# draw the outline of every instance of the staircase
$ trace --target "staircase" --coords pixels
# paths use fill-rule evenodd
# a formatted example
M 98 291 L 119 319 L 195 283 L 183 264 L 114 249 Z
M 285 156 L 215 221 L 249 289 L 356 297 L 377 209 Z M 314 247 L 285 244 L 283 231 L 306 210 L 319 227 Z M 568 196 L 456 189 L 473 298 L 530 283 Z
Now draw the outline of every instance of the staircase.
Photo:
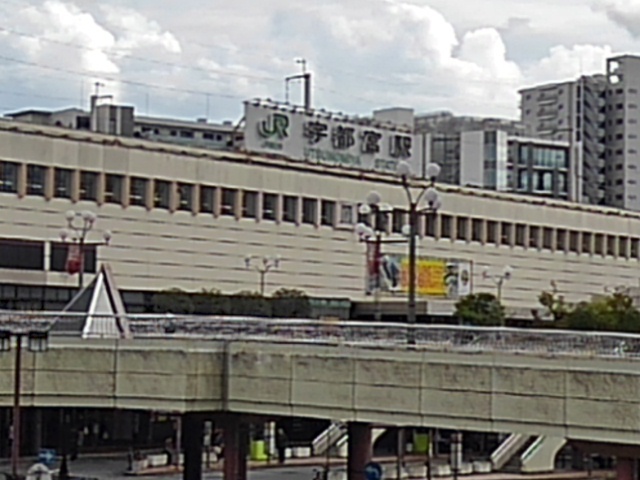
M 330 426 L 314 439 L 312 446 L 313 456 L 320 456 L 326 455 L 327 451 L 332 448 L 336 448 L 338 457 L 346 458 L 347 454 L 348 435 L 347 424 L 340 422 L 332 422 Z M 373 428 L 372 433 L 372 447 L 376 440 L 387 430 L 384 428 Z
M 513 465 L 509 465 L 515 457 L 519 462 L 519 456 L 533 441 L 535 437 L 523 434 L 515 433 L 508 436 L 491 455 L 490 459 L 491 461 L 493 470 L 498 471 Z M 519 469 L 519 465 L 515 466 Z
M 320 433 L 312 442 L 312 450 L 314 456 L 322 456 L 326 454 L 328 450 L 344 438 L 347 438 L 347 425 L 342 422 L 332 422 L 329 427 Z
M 566 438 L 554 437 L 540 436 L 523 452 L 520 458 L 521 469 L 519 470 L 523 473 L 541 473 L 552 472 L 555 468 L 555 460 L 558 453 L 566 444 Z

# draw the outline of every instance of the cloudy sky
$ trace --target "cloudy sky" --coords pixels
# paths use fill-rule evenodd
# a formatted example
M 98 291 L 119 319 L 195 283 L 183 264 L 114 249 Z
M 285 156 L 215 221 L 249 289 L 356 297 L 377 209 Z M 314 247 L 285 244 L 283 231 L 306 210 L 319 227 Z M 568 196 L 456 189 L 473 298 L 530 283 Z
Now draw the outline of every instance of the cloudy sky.
M 566 80 L 582 73 L 602 72 L 605 58 L 617 53 L 640 53 L 640 0 L 202 0 L 0 0 L 0 112 L 30 107 L 55 108 L 86 104 L 95 82 L 102 83 L 101 93 L 113 94 L 116 101 L 135 105 L 138 113 L 186 118 L 207 117 L 213 120 L 238 120 L 242 115 L 241 101 L 257 97 L 284 100 L 284 77 L 299 72 L 298 58 L 304 58 L 314 76 L 314 106 L 361 115 L 383 106 L 409 106 L 420 112 L 445 109 L 460 113 L 517 117 L 518 88 L 542 82 Z M 291 101 L 300 101 L 300 88 L 292 84 Z

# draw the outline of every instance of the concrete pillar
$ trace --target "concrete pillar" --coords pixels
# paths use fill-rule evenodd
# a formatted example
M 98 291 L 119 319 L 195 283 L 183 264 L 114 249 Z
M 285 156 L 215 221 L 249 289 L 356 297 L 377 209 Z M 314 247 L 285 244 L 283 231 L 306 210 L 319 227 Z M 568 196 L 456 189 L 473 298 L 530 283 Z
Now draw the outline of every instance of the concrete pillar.
M 248 462 L 247 462 L 249 451 L 249 444 L 250 440 L 249 429 L 249 424 L 241 422 L 238 427 L 239 429 L 238 440 L 239 438 L 238 459 L 238 473 L 237 480 L 247 480 L 247 472 Z
M 369 423 L 350 422 L 348 425 L 348 451 L 347 466 L 348 480 L 364 480 L 364 474 L 366 465 L 371 461 L 372 453 L 372 429 Z
M 202 480 L 203 450 L 204 422 L 200 415 L 196 413 L 184 413 L 182 420 L 182 433 L 181 438 L 183 447 L 184 455 L 183 480 Z M 177 452 L 178 456 L 181 453 Z
M 616 480 L 637 480 L 636 471 L 636 460 L 629 458 L 617 458 L 616 465 Z
M 240 416 L 233 414 L 226 414 L 222 419 L 221 424 L 223 431 L 224 442 L 223 471 L 223 476 L 224 480 L 246 480 L 247 476 L 247 460 L 248 438 L 248 425 L 242 423 Z

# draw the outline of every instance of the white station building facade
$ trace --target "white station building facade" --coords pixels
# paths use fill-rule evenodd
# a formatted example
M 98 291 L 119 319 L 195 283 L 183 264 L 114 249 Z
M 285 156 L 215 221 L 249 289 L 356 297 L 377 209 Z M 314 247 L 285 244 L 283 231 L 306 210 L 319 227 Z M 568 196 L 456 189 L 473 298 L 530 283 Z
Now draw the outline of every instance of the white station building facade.
M 384 112 L 372 119 L 355 120 L 297 108 L 255 101 L 245 104 L 244 148 L 234 151 L 203 149 L 11 121 L 0 122 L 0 308 L 62 307 L 76 290 L 77 278 L 65 272 L 67 247 L 60 242 L 59 232 L 66 224 L 65 211 L 94 211 L 98 219 L 88 240 L 100 241 L 104 230 L 113 232 L 110 246 L 88 246 L 87 271 L 96 271 L 100 263 L 109 263 L 127 304 L 140 311 L 147 296 L 172 287 L 194 292 L 214 288 L 226 293 L 257 289 L 257 274 L 245 267 L 245 256 L 280 255 L 280 267 L 268 274 L 266 294 L 280 288 L 301 289 L 314 298 L 348 300 L 365 306 L 373 304 L 366 287 L 366 249 L 354 233 L 359 206 L 373 189 L 391 206 L 387 235 L 400 237 L 408 203 L 394 171 L 399 160 L 409 161 L 420 185 L 427 161 L 419 138 L 397 118 L 402 112 Z M 610 288 L 639 286 L 640 213 L 536 197 L 439 185 L 442 206 L 437 215 L 422 219 L 419 226 L 419 271 L 430 278 L 421 280 L 419 314 L 449 315 L 458 296 L 468 292 L 495 291 L 495 283 L 481 274 L 485 268 L 496 274 L 509 264 L 514 272 L 503 288 L 502 301 L 517 316 L 530 317 L 541 291 L 549 288 L 552 280 L 569 302 L 583 301 Z M 396 314 L 404 313 L 402 288 L 383 294 L 384 305 L 396 305 Z M 384 245 L 385 251 L 401 259 L 408 249 L 404 244 Z M 451 266 L 457 288 L 451 288 Z

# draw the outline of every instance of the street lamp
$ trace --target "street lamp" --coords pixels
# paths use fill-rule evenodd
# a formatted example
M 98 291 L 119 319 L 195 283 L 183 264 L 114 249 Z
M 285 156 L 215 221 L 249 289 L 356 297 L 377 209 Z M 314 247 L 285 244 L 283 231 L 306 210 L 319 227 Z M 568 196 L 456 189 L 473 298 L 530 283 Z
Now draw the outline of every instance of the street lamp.
M 440 166 L 434 162 L 427 165 L 426 174 L 428 181 L 427 185 L 416 185 L 413 180 L 413 175 L 410 164 L 405 161 L 399 161 L 396 172 L 401 181 L 401 185 L 405 192 L 408 201 L 409 223 L 403 228 L 403 232 L 408 238 L 409 252 L 408 277 L 407 321 L 409 328 L 407 342 L 415 345 L 415 332 L 414 327 L 416 323 L 416 244 L 418 217 L 423 214 L 435 214 L 441 206 L 439 195 L 435 186 L 436 180 L 440 173 Z M 377 192 L 371 192 L 368 196 L 369 204 L 380 204 L 381 198 Z
M 497 288 L 497 299 L 500 303 L 502 299 L 502 291 L 504 282 L 511 279 L 513 275 L 513 269 L 510 265 L 505 265 L 501 272 L 496 274 L 492 274 L 489 268 L 485 266 L 483 270 L 482 275 L 483 279 L 488 279 L 492 280 L 495 284 Z
M 20 399 L 21 393 L 22 353 L 23 339 L 27 339 L 27 349 L 32 352 L 36 353 L 45 352 L 48 348 L 48 331 L 44 330 L 0 330 L 0 353 L 10 351 L 13 343 L 15 343 L 14 374 L 13 408 L 12 423 L 11 465 L 12 479 L 18 479 L 18 467 L 20 455 L 21 411 Z
M 267 255 L 260 257 L 253 255 L 247 255 L 245 258 L 245 269 L 252 269 L 258 272 L 260 280 L 260 294 L 264 296 L 266 276 L 272 270 L 278 269 L 281 261 L 281 256 L 279 255 L 271 256 Z
M 367 196 L 366 203 L 361 204 L 358 210 L 360 214 L 366 217 L 373 216 L 374 220 L 372 227 L 368 221 L 358 223 L 355 227 L 355 232 L 360 242 L 367 244 L 367 266 L 369 278 L 373 277 L 373 287 L 375 306 L 375 321 L 381 321 L 382 317 L 380 298 L 381 288 L 382 244 L 393 243 L 404 243 L 407 239 L 396 239 L 382 238 L 386 231 L 385 225 L 380 225 L 381 215 L 387 215 L 393 210 L 390 205 L 380 203 L 380 195 L 376 192 L 372 192 Z M 371 245 L 374 251 L 369 251 Z
M 64 215 L 68 226 L 60 231 L 60 237 L 63 243 L 70 241 L 66 270 L 70 274 L 78 273 L 78 285 L 80 289 L 83 287 L 83 277 L 85 266 L 84 262 L 85 256 L 85 247 L 88 245 L 109 245 L 112 235 L 110 231 L 103 232 L 103 241 L 88 243 L 87 238 L 88 234 L 93 228 L 97 219 L 96 214 L 90 211 L 77 212 L 70 210 Z

